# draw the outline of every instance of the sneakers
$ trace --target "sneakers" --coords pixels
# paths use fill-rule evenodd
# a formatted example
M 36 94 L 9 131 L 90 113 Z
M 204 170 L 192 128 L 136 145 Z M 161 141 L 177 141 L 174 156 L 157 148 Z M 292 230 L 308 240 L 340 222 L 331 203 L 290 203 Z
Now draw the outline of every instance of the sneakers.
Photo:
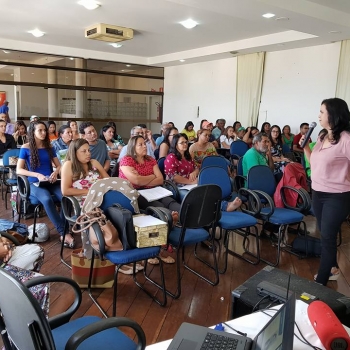
M 340 272 L 338 268 L 334 267 L 331 270 L 328 281 L 336 281 L 338 278 L 340 274 Z M 314 275 L 314 279 L 316 282 L 317 275 L 318 274 Z

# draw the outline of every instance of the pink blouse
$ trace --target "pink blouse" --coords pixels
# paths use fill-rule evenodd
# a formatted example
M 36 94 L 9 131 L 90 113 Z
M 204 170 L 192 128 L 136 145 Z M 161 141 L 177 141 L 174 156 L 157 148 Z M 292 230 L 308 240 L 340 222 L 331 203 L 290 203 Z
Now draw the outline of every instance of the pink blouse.
M 139 175 L 144 176 L 148 176 L 154 174 L 153 169 L 153 168 L 157 163 L 155 159 L 150 157 L 148 158 L 150 159 L 145 159 L 144 163 L 142 164 L 139 163 L 131 157 L 130 156 L 126 156 L 121 159 L 120 164 L 119 173 L 119 177 L 125 179 L 129 180 L 131 182 L 124 174 L 122 170 L 122 166 L 128 166 L 133 168 L 137 171 Z M 150 188 L 146 186 L 140 186 L 133 184 L 132 184 L 135 189 L 142 188 Z
M 175 154 L 171 153 L 166 157 L 164 164 L 165 170 L 165 172 L 167 179 L 173 181 L 175 175 L 178 175 L 188 179 L 190 174 L 195 170 L 195 164 L 193 160 L 194 159 L 188 160 L 184 158 L 183 157 L 180 161 L 176 158 Z

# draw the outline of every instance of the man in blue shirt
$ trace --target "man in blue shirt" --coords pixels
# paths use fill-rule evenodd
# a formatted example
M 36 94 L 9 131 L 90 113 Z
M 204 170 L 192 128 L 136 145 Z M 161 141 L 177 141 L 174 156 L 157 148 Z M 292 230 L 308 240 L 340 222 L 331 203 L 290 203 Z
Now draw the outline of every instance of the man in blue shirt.
M 8 120 L 9 118 L 9 109 L 8 105 L 9 103 L 6 99 L 3 104 L 0 108 L 0 113 L 4 113 L 6 116 Z
M 107 173 L 110 169 L 110 159 L 109 157 L 106 143 L 102 140 L 98 138 L 98 135 L 96 130 L 91 122 L 83 122 L 79 127 L 79 131 L 83 138 L 88 141 L 91 153 L 91 158 L 97 160 L 103 167 Z

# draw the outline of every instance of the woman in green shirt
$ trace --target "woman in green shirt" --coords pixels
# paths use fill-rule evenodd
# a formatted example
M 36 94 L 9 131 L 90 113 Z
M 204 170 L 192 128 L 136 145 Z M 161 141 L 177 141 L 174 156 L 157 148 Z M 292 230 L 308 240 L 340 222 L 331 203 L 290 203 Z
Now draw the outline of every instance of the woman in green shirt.
M 283 144 L 284 144 L 288 145 L 289 149 L 293 150 L 292 149 L 293 145 L 294 134 L 291 133 L 291 130 L 289 125 L 285 125 L 282 130 L 282 140 Z

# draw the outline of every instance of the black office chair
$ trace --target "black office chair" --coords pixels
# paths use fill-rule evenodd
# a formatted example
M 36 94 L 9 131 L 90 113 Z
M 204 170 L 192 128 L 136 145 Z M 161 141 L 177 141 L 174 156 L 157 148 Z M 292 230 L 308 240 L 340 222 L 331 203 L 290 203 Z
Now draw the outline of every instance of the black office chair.
M 79 348 L 86 350 L 107 349 L 119 349 L 138 350 L 145 349 L 146 338 L 143 330 L 136 322 L 126 318 L 115 318 L 101 319 L 95 316 L 87 316 L 70 320 L 81 304 L 82 298 L 79 286 L 71 279 L 60 276 L 44 276 L 29 280 L 24 285 L 5 270 L 0 269 L 0 306 L 2 317 L 0 321 L 0 328 L 4 343 L 6 349 L 17 349 L 36 350 L 40 349 L 51 350 L 59 349 L 71 350 Z M 38 302 L 28 288 L 39 284 L 51 282 L 63 283 L 72 288 L 74 293 L 74 301 L 66 311 L 47 320 Z M 137 344 L 115 327 L 125 327 L 133 329 L 137 336 Z

